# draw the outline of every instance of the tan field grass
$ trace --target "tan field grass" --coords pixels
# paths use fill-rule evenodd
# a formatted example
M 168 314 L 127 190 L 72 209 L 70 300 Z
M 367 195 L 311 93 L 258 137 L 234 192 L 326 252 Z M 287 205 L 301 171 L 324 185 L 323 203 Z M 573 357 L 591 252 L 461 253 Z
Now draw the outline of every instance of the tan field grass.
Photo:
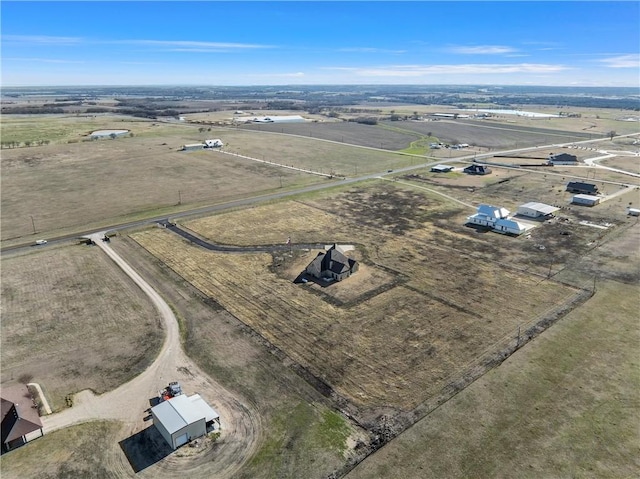
M 244 244 L 268 244 L 289 234 L 312 242 L 314 231 L 326 236 L 328 224 L 337 229 L 343 241 L 348 242 L 348 232 L 358 240 L 360 256 L 368 258 L 368 266 L 397 272 L 392 287 L 364 301 L 338 308 L 326 296 L 271 272 L 272 258 L 265 254 L 226 254 L 209 252 L 195 247 L 166 231 L 154 230 L 132 235 L 136 241 L 187 280 L 295 360 L 326 381 L 356 404 L 367 407 L 393 406 L 408 410 L 437 392 L 448 381 L 460 374 L 479 356 L 496 349 L 515 336 L 519 325 L 523 328 L 542 317 L 551 306 L 561 303 L 574 294 L 576 290 L 538 277 L 475 258 L 455 250 L 414 239 L 412 235 L 427 237 L 422 231 L 435 229 L 421 215 L 438 214 L 450 208 L 430 198 L 425 205 L 417 204 L 416 195 L 386 184 L 351 193 L 353 202 L 364 195 L 368 200 L 359 202 L 364 209 L 358 215 L 344 197 L 324 198 L 325 213 L 319 216 L 316 208 L 291 202 L 259 207 L 191 222 L 189 226 L 205 237 L 210 233 L 215 241 Z M 378 208 L 398 207 L 397 201 L 413 202 L 415 208 L 384 228 L 379 228 L 375 221 L 384 221 Z M 519 300 L 494 302 L 506 293 Z M 295 218 L 293 222 L 284 221 L 283 211 Z M 357 274 L 342 283 L 359 281 Z M 409 234 L 393 233 L 403 227 Z
M 639 431 L 640 407 L 637 394 L 640 387 L 637 353 L 640 343 L 637 313 L 638 286 L 607 282 L 601 284 L 595 297 L 572 312 L 540 337 L 483 377 L 362 463 L 348 475 L 349 479 L 389 477 L 446 477 L 451 478 L 488 477 L 501 478 L 579 477 L 634 478 L 640 467 Z
M 162 333 L 156 312 L 143 295 L 98 248 L 86 246 L 46 249 L 18 256 L 2 258 L 2 384 L 17 383 L 25 374 L 41 384 L 53 409 L 58 410 L 65 407 L 64 396 L 89 388 L 98 393 L 107 391 L 134 377 L 152 361 L 162 342 Z

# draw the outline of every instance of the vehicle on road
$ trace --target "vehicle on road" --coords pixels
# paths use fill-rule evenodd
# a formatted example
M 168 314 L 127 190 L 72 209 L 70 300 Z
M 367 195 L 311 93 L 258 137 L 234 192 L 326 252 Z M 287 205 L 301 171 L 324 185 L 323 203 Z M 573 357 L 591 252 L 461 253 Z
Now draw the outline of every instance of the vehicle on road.
M 38 239 L 40 240 L 36 240 L 35 245 L 43 245 L 47 244 L 47 240 L 43 239 Z

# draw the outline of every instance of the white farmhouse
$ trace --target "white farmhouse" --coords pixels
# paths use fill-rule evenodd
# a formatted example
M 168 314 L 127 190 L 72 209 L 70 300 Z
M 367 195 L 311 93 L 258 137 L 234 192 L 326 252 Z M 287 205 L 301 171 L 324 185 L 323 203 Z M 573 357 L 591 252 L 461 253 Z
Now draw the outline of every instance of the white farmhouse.
M 489 227 L 494 231 L 501 233 L 505 233 L 519 235 L 525 232 L 529 227 L 509 217 L 509 212 L 506 208 L 485 204 L 481 204 L 478 208 L 477 213 L 467 218 L 467 224 Z

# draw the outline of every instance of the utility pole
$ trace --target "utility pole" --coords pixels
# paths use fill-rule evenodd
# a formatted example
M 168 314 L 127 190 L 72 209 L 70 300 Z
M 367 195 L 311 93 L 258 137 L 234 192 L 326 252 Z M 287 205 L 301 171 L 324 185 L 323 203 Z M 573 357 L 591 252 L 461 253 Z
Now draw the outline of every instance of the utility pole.
M 181 192 L 182 191 L 178 190 L 178 196 L 179 198 L 178 205 L 181 205 Z
M 34 236 L 37 233 L 34 220 L 33 216 L 30 215 L 33 231 Z
M 517 348 L 521 347 L 520 346 L 521 336 L 521 327 L 522 326 L 518 325 L 517 342 Z

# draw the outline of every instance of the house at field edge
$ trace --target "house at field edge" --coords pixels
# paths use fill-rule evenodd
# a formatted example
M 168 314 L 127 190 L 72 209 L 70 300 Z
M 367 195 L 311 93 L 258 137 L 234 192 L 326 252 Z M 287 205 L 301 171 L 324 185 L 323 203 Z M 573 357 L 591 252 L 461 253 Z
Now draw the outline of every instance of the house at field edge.
M 555 154 L 551 153 L 548 158 L 547 164 L 552 165 L 578 165 L 578 161 L 577 156 L 566 153 Z
M 566 191 L 573 193 L 589 195 L 595 195 L 598 193 L 598 189 L 595 184 L 580 182 L 569 182 L 566 187 Z
M 2 418 L 1 427 L 2 447 L 4 451 L 8 451 L 22 445 L 35 438 L 43 435 L 42 430 L 43 426 L 40 419 L 37 408 L 31 395 L 26 386 L 21 385 L 13 387 L 3 387 L 0 394 L 1 398 L 1 408 Z
M 220 417 L 197 393 L 189 397 L 181 394 L 162 402 L 151 408 L 151 413 L 154 425 L 170 446 L 174 450 L 192 440 L 204 436 L 209 431 L 214 431 L 220 429 Z
M 334 244 L 325 253 L 319 253 L 317 257 L 309 264 L 305 270 L 306 273 L 318 279 L 324 279 L 328 278 L 339 281 L 347 278 L 358 270 L 359 266 L 357 261 L 347 257 L 338 245 Z
M 476 164 L 473 164 L 463 169 L 464 173 L 470 174 L 473 175 L 486 175 L 491 173 L 491 169 L 488 166 Z

